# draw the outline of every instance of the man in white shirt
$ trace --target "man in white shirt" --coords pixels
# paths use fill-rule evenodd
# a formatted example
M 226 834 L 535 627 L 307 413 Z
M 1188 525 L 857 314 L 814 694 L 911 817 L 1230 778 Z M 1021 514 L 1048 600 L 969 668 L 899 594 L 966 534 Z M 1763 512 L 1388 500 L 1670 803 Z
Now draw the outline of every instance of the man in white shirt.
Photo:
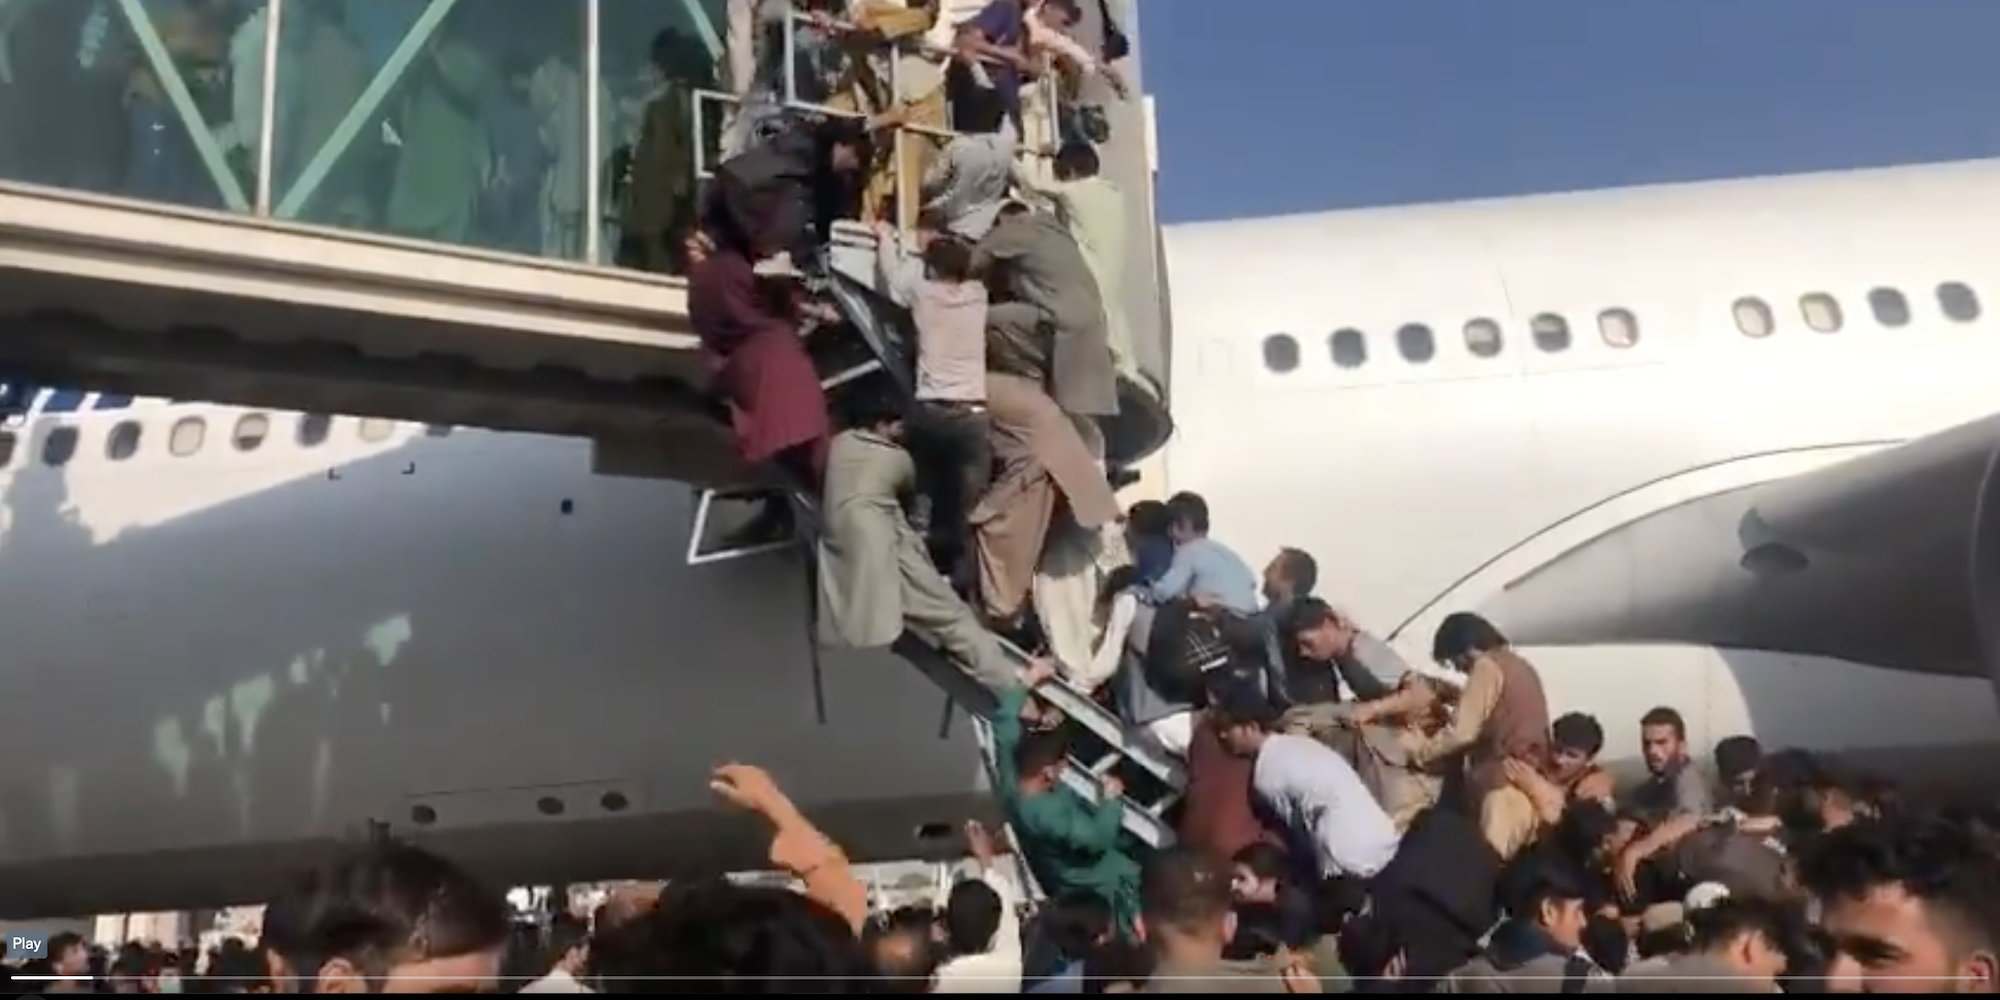
M 1273 732 L 1281 714 L 1253 685 L 1228 685 L 1208 709 L 1223 745 L 1233 754 L 1254 759 L 1252 790 L 1282 826 L 1286 839 L 1302 869 L 1311 858 L 1318 876 L 1366 879 L 1377 874 L 1395 858 L 1402 835 L 1345 758 L 1316 739 Z
M 977 878 L 956 884 L 942 901 L 944 940 L 953 956 L 940 964 L 934 977 L 933 993 L 1021 993 L 1023 943 L 1018 911 L 1021 901 L 1019 890 L 1000 864 L 1000 847 L 984 827 L 976 822 L 965 825 L 968 847 L 980 869 Z

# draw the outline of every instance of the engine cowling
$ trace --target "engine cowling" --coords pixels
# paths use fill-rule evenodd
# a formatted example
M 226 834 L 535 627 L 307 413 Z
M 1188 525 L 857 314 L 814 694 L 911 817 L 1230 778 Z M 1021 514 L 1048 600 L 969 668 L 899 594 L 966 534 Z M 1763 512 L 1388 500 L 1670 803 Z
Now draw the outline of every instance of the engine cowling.
M 1485 609 L 1515 641 L 1529 645 L 1607 644 L 1662 641 L 1824 656 L 1912 672 L 1987 677 L 2000 697 L 2000 414 L 1798 476 L 1721 492 L 1660 511 L 1604 533 L 1507 586 Z

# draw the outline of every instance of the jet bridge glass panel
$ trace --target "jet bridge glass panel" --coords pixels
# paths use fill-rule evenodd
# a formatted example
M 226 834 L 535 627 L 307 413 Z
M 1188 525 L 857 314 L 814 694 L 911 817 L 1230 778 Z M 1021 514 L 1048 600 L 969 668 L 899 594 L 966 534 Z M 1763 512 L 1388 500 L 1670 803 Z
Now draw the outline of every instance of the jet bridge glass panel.
M 35 139 L 0 145 L 0 178 L 174 205 L 246 213 L 485 249 L 572 260 L 610 260 L 616 241 L 616 198 L 649 109 L 662 97 L 715 87 L 726 0 L 11 0 L 0 8 L 0 133 Z M 692 155 L 669 153 L 691 176 Z
M 17 0 L 0 6 L 0 130 L 0 178 L 181 206 L 247 212 L 255 206 L 263 100 L 264 39 L 270 11 L 264 0 Z

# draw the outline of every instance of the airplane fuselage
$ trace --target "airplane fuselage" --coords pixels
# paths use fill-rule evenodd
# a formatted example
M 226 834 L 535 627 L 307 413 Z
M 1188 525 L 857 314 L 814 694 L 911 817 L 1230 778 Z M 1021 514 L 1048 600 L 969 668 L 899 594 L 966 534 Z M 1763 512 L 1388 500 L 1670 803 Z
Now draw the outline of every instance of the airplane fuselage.
M 585 442 L 143 400 L 30 415 L 0 473 L 0 635 L 6 635 L 0 800 L 0 904 L 19 914 L 170 908 L 255 899 L 329 841 L 365 835 L 372 820 L 431 842 L 514 884 L 763 867 L 752 825 L 710 801 L 705 774 L 732 757 L 767 766 L 859 858 L 910 857 L 931 830 L 992 809 L 968 728 L 919 674 L 885 654 L 812 650 L 803 566 L 787 553 L 696 567 L 684 564 L 693 498 L 678 485 L 592 476 Z M 1993 242 L 1980 199 L 2000 196 L 2000 168 L 1984 164 L 1187 227 L 1167 235 L 1175 286 L 1172 394 L 1180 432 L 1141 488 L 1204 492 L 1221 539 L 1255 562 L 1290 544 L 1319 557 L 1322 593 L 1418 660 L 1443 613 L 1486 608 L 1499 623 L 1574 553 L 1671 508 L 1826 468 L 1985 415 L 2000 344 L 1986 315 L 1948 316 L 1938 286 L 1992 287 L 1963 267 Z M 1660 703 L 1681 709 L 1697 752 L 1734 733 L 1940 769 L 1996 735 L 1990 679 L 1941 662 L 1933 672 L 1633 634 L 1630 640 L 1528 645 L 1558 711 L 1590 710 L 1605 722 L 1614 764 L 1636 762 L 1638 715 Z M 1647 561 L 1626 557 L 1584 585 L 1634 595 Z M 1839 329 L 1812 329 L 1813 295 L 1838 303 Z M 1899 291 L 1908 316 L 1874 315 L 1871 291 Z

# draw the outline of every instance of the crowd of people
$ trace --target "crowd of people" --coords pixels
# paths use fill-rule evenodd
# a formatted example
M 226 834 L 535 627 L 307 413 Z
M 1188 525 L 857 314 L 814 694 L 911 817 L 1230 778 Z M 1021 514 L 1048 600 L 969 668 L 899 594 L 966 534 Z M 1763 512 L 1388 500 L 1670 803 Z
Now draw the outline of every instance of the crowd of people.
M 1193 492 L 1121 511 L 1107 471 L 1102 427 L 1135 370 L 1119 287 L 1123 196 L 1102 173 L 1103 120 L 1072 99 L 1045 147 L 1033 144 L 1024 90 L 1123 93 L 1116 67 L 1124 45 L 1106 6 L 1071 0 L 834 4 L 762 0 L 730 4 L 731 83 L 739 95 L 818 80 L 813 100 L 854 114 L 755 122 L 747 104 L 688 232 L 649 229 L 648 253 L 688 267 L 689 309 L 747 464 L 779 473 L 816 518 L 822 636 L 841 645 L 884 648 L 910 632 L 940 648 L 993 695 L 994 791 L 1011 839 L 967 826 L 976 872 L 931 906 L 875 913 L 845 856 L 760 768 L 728 764 L 713 775 L 716 795 L 768 822 L 771 863 L 797 876 L 799 890 L 701 881 L 617 894 L 592 916 L 523 934 L 503 896 L 441 856 L 387 838 L 329 860 L 268 902 L 261 940 L 195 956 L 132 947 L 110 956 L 65 937 L 27 971 L 96 976 L 109 992 L 1001 992 L 1994 992 L 2000 977 L 2000 814 L 1920 805 L 1817 755 L 1732 736 L 1709 750 L 1716 774 L 1697 768 L 1681 715 L 1665 705 L 1636 720 L 1650 776 L 1623 789 L 1599 763 L 1604 722 L 1578 710 L 1555 716 L 1535 665 L 1477 614 L 1448 615 L 1419 667 L 1319 596 L 1313 556 L 1286 548 L 1260 574 L 1211 532 L 1208 504 Z M 813 341 L 854 322 L 820 298 L 832 225 L 843 218 L 876 226 L 875 288 L 911 318 L 915 370 L 908 386 L 829 394 L 814 364 Z M 1181 768 L 1172 846 L 1149 847 L 1125 832 L 1127 772 L 1093 771 L 1094 793 L 1065 780 L 1081 735 L 1046 696 L 1054 684 L 1084 695 Z M 881 143 L 885 129 L 945 125 L 934 141 Z M 745 531 L 758 533 L 798 516 L 786 499 Z M 800 17 L 817 32 L 804 47 L 783 40 Z M 1022 668 L 1001 639 L 1040 653 Z
M 1190 763 L 1210 802 L 1241 800 L 1243 824 L 1184 821 L 1180 845 L 1138 854 L 1115 840 L 1117 798 L 1088 803 L 1049 779 L 1063 748 L 1055 720 L 1025 692 L 1016 697 L 1002 808 L 1045 898 L 1031 903 L 997 837 L 969 823 L 965 840 L 977 867 L 933 905 L 876 912 L 845 856 L 760 768 L 727 764 L 713 775 L 715 794 L 767 823 L 772 864 L 795 875 L 797 889 L 706 881 L 614 891 L 587 922 L 560 916 L 544 931 L 523 931 L 503 895 L 436 854 L 386 838 L 328 860 L 267 903 L 262 939 L 195 956 L 129 946 L 110 956 L 66 935 L 20 973 L 100 976 L 99 981 L 43 984 L 44 992 L 1168 993 L 1181 992 L 1994 992 L 2000 931 L 2000 818 L 1991 812 L 1920 806 L 1799 750 L 1761 753 L 1754 740 L 1734 736 L 1717 747 L 1718 781 L 1707 782 L 1690 763 L 1676 713 L 1663 707 L 1639 719 L 1650 775 L 1641 785 L 1613 793 L 1593 760 L 1604 733 L 1589 715 L 1562 716 L 1536 762 L 1507 757 L 1502 782 L 1534 804 L 1533 834 L 1505 853 L 1481 834 L 1481 809 L 1453 796 L 1401 816 L 1373 797 L 1341 751 L 1310 736 L 1285 732 L 1269 700 L 1251 693 L 1259 663 L 1219 670 L 1196 725 Z M 1198 766 L 1204 741 L 1220 749 L 1216 768 Z M 1478 647 L 1472 670 L 1506 647 Z

